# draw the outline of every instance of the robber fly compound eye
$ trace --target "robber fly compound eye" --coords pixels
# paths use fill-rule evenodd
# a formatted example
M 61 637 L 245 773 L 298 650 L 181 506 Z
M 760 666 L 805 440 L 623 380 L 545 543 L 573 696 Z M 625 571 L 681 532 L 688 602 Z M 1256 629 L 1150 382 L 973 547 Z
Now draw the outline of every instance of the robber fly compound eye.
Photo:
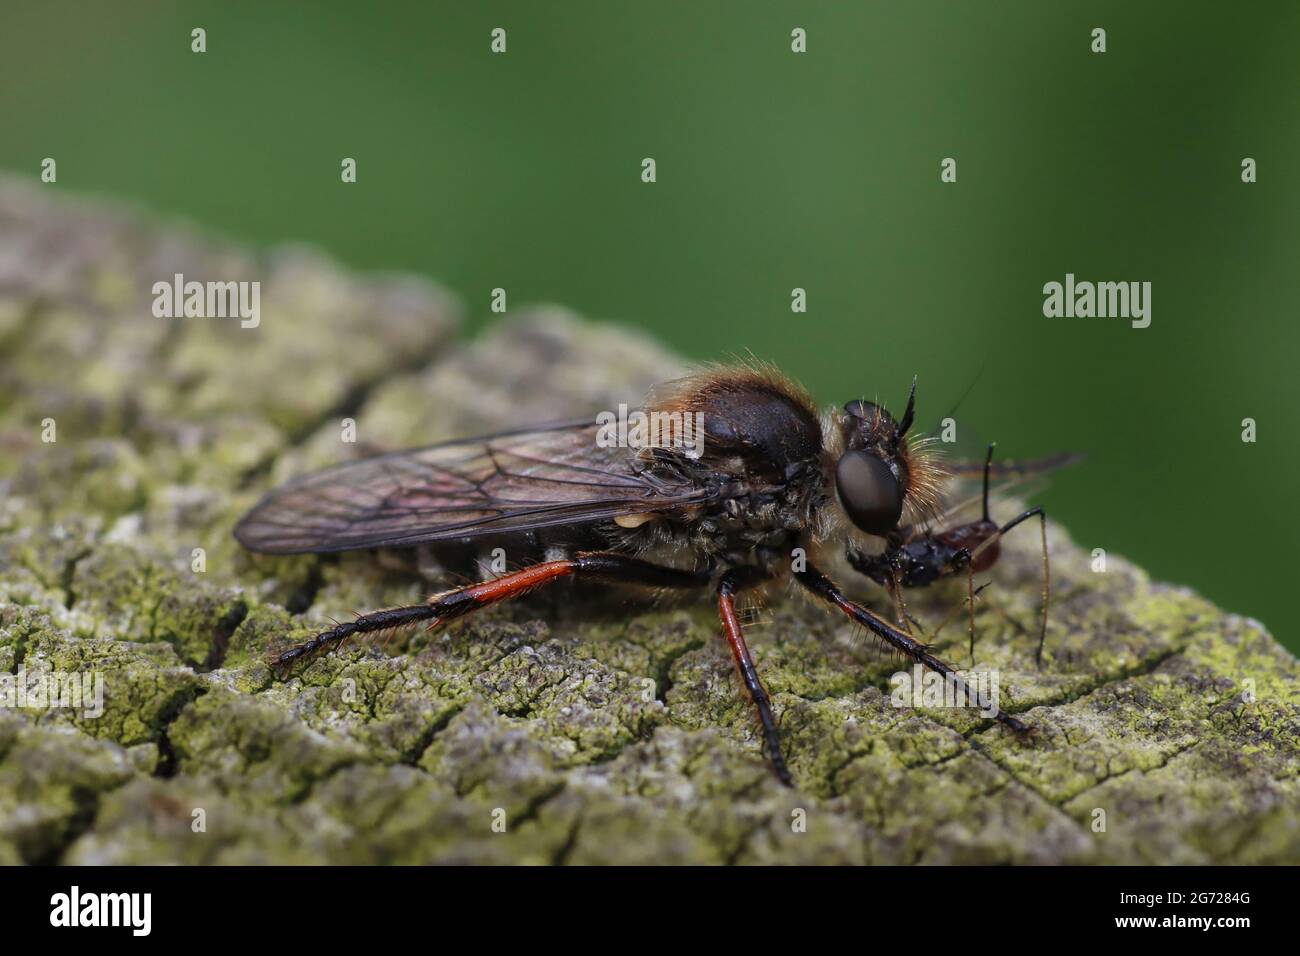
M 862 531 L 876 535 L 886 534 L 898 525 L 903 507 L 903 492 L 893 471 L 886 463 L 876 456 L 864 451 L 850 450 L 842 455 L 836 467 L 836 489 L 841 503 L 850 520 Z

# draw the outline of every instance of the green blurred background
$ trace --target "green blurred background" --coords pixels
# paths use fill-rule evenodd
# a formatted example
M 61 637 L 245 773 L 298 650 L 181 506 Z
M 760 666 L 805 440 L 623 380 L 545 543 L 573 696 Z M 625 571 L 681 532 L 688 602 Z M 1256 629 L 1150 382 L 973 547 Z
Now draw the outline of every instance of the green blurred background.
M 966 440 L 996 439 L 1007 457 L 1085 449 L 1090 461 L 1058 478 L 1041 500 L 1085 548 L 1105 547 L 1267 624 L 1295 650 L 1300 642 L 1283 609 L 1300 523 L 1291 493 L 1300 460 L 1296 390 L 1300 128 L 1300 5 L 1282 3 L 758 2 L 40 3 L 5 1 L 0 32 L 0 167 L 35 177 L 43 156 L 57 157 L 60 191 L 112 194 L 260 244 L 306 239 L 357 268 L 421 271 L 454 288 L 469 304 L 475 328 L 490 320 L 489 290 L 505 286 L 512 306 L 547 300 L 646 329 L 687 355 L 706 360 L 747 349 L 778 361 L 827 403 L 864 395 L 900 405 L 913 372 L 920 376 L 921 421 L 935 422 L 980 375 L 957 415 Z M 1153 325 L 1136 331 L 1124 321 L 1044 318 L 1041 286 L 1070 272 L 1089 280 L 1151 280 Z M 339 183 L 341 157 L 358 158 L 358 184 Z M 207 28 L 208 53 L 190 53 L 192 27 Z M 489 32 L 507 28 L 508 53 L 489 52 Z M 942 158 L 958 160 L 958 183 L 940 184 Z M 808 313 L 791 314 L 793 287 L 808 289 Z M 1258 160 L 1259 182 L 1241 183 L 1241 159 Z M 808 53 L 790 52 L 792 28 L 807 29 Z M 1105 27 L 1109 52 L 1090 52 L 1090 31 Z M 658 183 L 640 182 L 640 161 L 656 158 Z M 1258 421 L 1258 443 L 1242 444 L 1241 420 Z

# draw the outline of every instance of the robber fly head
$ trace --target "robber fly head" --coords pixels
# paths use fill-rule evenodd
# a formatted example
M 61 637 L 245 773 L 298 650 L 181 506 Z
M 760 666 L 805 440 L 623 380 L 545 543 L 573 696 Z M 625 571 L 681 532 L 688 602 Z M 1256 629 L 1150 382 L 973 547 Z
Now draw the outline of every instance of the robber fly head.
M 883 536 L 897 529 L 907 506 L 923 511 L 933 499 L 937 479 L 936 468 L 908 441 L 907 434 L 914 420 L 916 383 L 914 379 L 904 415 L 897 420 L 880 404 L 856 399 L 845 405 L 839 419 L 842 448 L 835 466 L 834 482 L 839 502 L 850 521 L 864 533 Z

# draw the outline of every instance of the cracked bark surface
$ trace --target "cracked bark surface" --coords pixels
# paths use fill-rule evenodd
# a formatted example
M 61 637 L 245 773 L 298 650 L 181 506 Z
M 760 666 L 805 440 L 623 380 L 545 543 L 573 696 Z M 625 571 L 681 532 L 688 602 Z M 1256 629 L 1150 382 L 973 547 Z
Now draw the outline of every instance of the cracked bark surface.
M 756 609 L 747 634 L 780 716 L 797 789 L 784 790 L 769 773 L 709 599 L 668 605 L 568 596 L 500 608 L 441 632 L 400 635 L 381 648 L 357 643 L 281 681 L 264 665 L 268 648 L 312 635 L 329 618 L 421 598 L 428 586 L 365 555 L 267 560 L 244 554 L 229 535 L 236 518 L 266 489 L 290 476 L 370 448 L 399 448 L 635 402 L 646 385 L 679 374 L 682 362 L 647 339 L 548 308 L 511 316 L 474 342 L 457 338 L 458 304 L 434 285 L 402 277 L 359 277 L 300 249 L 256 252 L 100 204 L 58 201 L 32 187 L 0 180 L 0 673 L 101 672 L 106 710 L 96 719 L 69 708 L 0 708 L 0 863 L 459 862 L 1271 863 L 1299 862 L 1300 665 L 1256 623 L 1230 614 L 1111 555 L 1105 574 L 1056 526 L 1049 529 L 1056 594 L 1044 670 L 1033 668 L 1034 640 L 1006 620 L 1033 622 L 1038 590 L 1036 536 L 1011 537 L 978 617 L 980 667 L 999 669 L 1003 705 L 1039 729 L 1026 743 L 966 710 L 893 707 L 889 675 L 905 665 L 876 651 L 838 617 L 788 596 Z M 180 272 L 190 279 L 260 279 L 263 323 L 250 331 L 229 320 L 154 318 L 151 284 Z M 962 599 L 962 586 L 909 596 L 913 613 L 931 625 Z M 939 654 L 964 665 L 967 636 L 959 623 L 946 628 Z M 339 441 L 343 417 L 355 418 L 361 448 Z M 206 570 L 191 571 L 192 549 L 205 549 Z M 43 420 L 54 419 L 57 441 L 41 441 Z

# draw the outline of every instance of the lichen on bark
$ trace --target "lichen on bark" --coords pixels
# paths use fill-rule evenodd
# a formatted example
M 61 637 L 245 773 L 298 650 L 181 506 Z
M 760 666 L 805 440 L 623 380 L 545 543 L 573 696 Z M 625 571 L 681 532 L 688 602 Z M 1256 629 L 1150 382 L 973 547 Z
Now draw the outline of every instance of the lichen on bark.
M 384 646 L 352 645 L 281 680 L 266 665 L 267 652 L 353 611 L 420 599 L 425 585 L 362 555 L 271 560 L 244 554 L 229 534 L 240 513 L 276 482 L 358 451 L 340 441 L 341 420 L 354 418 L 362 447 L 397 448 L 613 406 L 682 371 L 682 361 L 641 336 L 548 307 L 510 316 L 473 341 L 458 337 L 459 306 L 434 284 L 407 278 L 356 276 L 304 250 L 252 251 L 99 204 L 50 199 L 46 191 L 4 180 L 0 193 L 0 675 L 101 674 L 104 711 L 92 717 L 72 707 L 0 707 L 0 862 L 132 863 L 345 862 L 672 863 L 1300 862 L 1297 661 L 1260 627 L 1110 555 L 1104 574 L 1054 525 L 1050 531 L 1056 597 L 1043 670 L 1032 664 L 1039 562 L 1033 534 L 1010 539 L 978 614 L 979 666 L 999 671 L 1003 705 L 1038 729 L 1027 743 L 965 710 L 894 707 L 889 677 L 902 666 L 807 601 L 779 596 L 755 610 L 747 633 L 777 707 L 797 788 L 786 790 L 770 774 L 710 604 L 545 600 L 496 609 L 441 632 L 409 634 Z M 156 319 L 149 310 L 151 284 L 175 275 L 261 281 L 263 318 L 257 330 L 213 319 Z M 961 600 L 961 587 L 914 595 L 912 613 L 931 626 Z M 964 665 L 965 631 L 950 624 L 938 652 Z

